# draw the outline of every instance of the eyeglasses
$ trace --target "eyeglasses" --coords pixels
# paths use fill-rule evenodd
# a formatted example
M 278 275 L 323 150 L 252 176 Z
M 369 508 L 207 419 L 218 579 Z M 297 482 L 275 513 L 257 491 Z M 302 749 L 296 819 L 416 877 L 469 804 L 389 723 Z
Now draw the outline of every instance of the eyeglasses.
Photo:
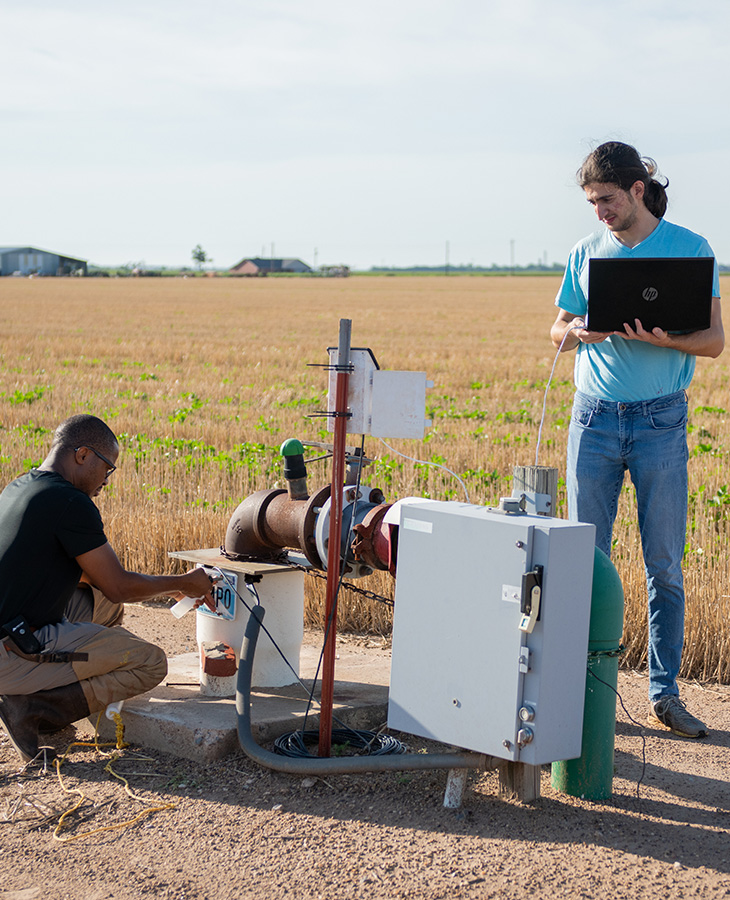
M 109 467 L 106 473 L 106 478 L 108 478 L 113 474 L 117 467 L 108 459 L 102 454 L 94 448 L 90 446 L 87 446 L 87 449 L 91 450 L 96 456 L 106 463 L 107 466 Z M 74 449 L 74 453 L 83 448 L 82 447 L 78 447 Z

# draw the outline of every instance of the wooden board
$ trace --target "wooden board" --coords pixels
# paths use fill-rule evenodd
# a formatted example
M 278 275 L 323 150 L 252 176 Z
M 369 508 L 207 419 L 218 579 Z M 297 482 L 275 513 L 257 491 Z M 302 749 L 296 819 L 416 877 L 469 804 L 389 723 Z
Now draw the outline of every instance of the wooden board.
M 253 575 L 265 575 L 280 572 L 292 572 L 291 566 L 279 563 L 269 563 L 253 561 L 237 561 L 222 555 L 219 548 L 173 551 L 168 552 L 169 557 L 179 559 L 206 566 L 213 566 L 230 571 Z M 293 564 L 311 567 L 305 556 L 289 552 L 288 557 Z

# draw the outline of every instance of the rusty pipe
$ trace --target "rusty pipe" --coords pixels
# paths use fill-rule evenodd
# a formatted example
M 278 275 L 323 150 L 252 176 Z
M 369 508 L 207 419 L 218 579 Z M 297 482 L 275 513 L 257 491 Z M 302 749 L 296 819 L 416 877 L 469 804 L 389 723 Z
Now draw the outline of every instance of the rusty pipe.
M 224 547 L 225 554 L 235 559 L 250 559 L 260 561 L 274 561 L 280 559 L 287 548 L 301 550 L 313 567 L 320 569 L 325 569 L 316 548 L 314 533 L 317 514 L 329 496 L 331 488 L 328 484 L 309 499 L 291 499 L 286 490 L 280 489 L 258 491 L 245 498 L 232 515 L 227 529 Z
M 385 516 L 391 505 L 381 504 L 370 509 L 361 523 L 354 525 L 353 530 L 356 535 L 352 543 L 352 550 L 355 558 L 374 569 L 387 570 L 395 576 L 395 549 L 397 545 L 393 534 L 392 527 L 384 522 Z

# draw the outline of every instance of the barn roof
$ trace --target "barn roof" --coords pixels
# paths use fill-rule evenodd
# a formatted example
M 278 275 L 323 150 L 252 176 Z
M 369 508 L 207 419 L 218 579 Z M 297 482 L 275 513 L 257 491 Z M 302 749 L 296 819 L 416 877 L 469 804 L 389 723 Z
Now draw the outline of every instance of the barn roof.
M 279 271 L 294 263 L 311 268 L 299 258 L 267 258 L 245 257 L 230 268 L 234 270 L 248 262 L 253 264 L 260 269 L 268 270 Z
M 0 247 L 0 255 L 10 252 L 23 252 L 44 253 L 68 260 L 72 260 L 80 262 L 87 262 L 87 260 L 66 254 L 31 246 L 24 246 L 20 246 Z

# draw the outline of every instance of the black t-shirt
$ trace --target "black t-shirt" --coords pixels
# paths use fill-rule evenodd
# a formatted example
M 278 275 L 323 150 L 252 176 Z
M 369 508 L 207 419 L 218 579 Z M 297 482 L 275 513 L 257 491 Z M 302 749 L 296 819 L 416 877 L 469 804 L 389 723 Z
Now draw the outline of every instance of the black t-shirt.
M 107 541 L 98 509 L 89 497 L 55 472 L 32 470 L 8 485 L 0 496 L 0 627 L 21 613 L 32 626 L 37 627 L 61 621 L 66 604 L 77 584 L 81 571 L 75 557 L 102 546 Z

